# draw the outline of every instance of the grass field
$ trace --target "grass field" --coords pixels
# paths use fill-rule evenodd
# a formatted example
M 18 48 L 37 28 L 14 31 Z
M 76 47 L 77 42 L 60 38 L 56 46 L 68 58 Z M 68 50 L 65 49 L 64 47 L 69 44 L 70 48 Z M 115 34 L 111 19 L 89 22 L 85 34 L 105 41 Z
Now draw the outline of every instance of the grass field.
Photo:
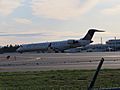
M 42 71 L 24 72 L 1 72 L 0 75 L 0 90 L 86 90 L 90 82 L 92 77 L 93 77 L 95 71 L 93 70 L 61 70 L 57 71 Z M 120 87 L 120 71 L 119 69 L 117 70 L 102 70 L 98 76 L 95 86 L 97 88 L 102 87 L 100 88 L 116 87 Z

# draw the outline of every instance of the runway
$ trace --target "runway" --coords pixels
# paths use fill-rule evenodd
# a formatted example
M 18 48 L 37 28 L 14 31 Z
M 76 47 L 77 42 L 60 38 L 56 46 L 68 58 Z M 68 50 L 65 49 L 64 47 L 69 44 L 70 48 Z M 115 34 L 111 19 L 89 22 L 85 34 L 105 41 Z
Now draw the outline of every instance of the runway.
M 38 71 L 55 70 L 61 70 L 68 69 L 66 70 L 83 69 L 96 69 L 96 66 L 97 68 L 99 61 L 100 63 L 101 58 L 104 58 L 105 60 L 103 65 L 102 68 L 107 69 L 120 69 L 120 52 L 89 52 L 87 53 L 24 53 L 22 54 L 16 53 L 0 54 L 0 72 L 10 72 L 27 71 Z M 10 58 L 8 59 L 5 57 L 10 56 Z

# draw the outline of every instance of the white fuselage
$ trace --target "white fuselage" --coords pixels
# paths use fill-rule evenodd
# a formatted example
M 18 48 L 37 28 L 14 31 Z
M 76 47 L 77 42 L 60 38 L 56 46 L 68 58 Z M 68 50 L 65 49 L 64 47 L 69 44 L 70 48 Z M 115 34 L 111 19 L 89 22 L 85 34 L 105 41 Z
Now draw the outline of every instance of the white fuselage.
M 65 52 L 63 51 L 71 48 L 79 47 L 87 45 L 92 41 L 88 40 L 65 40 L 67 41 L 63 41 L 51 42 L 41 43 L 29 44 L 25 44 L 21 46 L 16 50 L 19 52 L 25 52 L 29 51 L 27 52 L 32 51 L 43 51 L 43 52 L 48 50 L 51 49 L 55 51 L 58 51 Z

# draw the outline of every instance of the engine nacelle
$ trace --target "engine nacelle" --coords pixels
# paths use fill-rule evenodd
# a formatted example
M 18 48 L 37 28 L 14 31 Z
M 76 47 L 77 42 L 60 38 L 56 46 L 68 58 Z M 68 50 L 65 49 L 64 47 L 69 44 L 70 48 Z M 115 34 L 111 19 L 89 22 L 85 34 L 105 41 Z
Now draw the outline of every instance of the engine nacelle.
M 75 40 L 68 40 L 68 44 L 74 44 L 79 42 Z

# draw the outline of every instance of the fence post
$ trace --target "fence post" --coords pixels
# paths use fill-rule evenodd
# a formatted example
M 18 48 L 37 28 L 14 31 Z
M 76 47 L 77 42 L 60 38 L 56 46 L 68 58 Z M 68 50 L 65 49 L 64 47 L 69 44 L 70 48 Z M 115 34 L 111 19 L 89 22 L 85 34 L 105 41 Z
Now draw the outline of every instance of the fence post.
M 96 80 L 99 72 L 101 68 L 104 61 L 104 58 L 102 58 L 98 66 L 96 71 L 90 84 L 88 88 L 88 90 L 92 90 L 94 86 Z

